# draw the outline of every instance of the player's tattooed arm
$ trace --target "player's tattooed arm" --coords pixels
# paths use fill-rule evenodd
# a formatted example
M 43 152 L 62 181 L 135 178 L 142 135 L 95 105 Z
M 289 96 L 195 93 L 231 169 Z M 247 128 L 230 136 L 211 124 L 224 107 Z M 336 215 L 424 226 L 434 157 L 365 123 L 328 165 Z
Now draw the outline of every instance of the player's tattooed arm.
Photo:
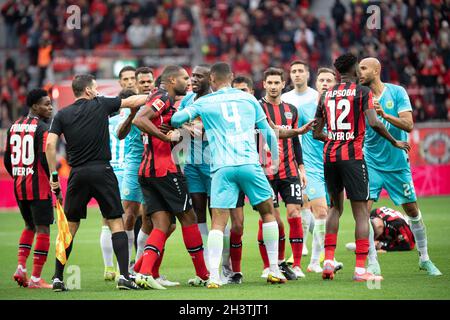
M 380 135 L 389 141 L 393 146 L 397 148 L 402 149 L 408 152 L 411 148 L 408 142 L 403 141 L 399 141 L 393 138 L 392 136 L 381 121 L 377 118 L 377 114 L 375 110 L 373 109 L 368 109 L 364 112 L 369 124 L 372 128 L 375 131 Z
M 124 139 L 129 133 L 131 129 L 132 122 L 136 115 L 138 110 L 137 108 L 132 108 L 131 111 L 130 115 L 127 118 L 122 124 L 120 124 L 117 130 L 117 135 L 119 139 L 120 140 Z
M 327 136 L 323 131 L 325 124 L 324 118 L 320 117 L 316 119 L 315 118 L 316 124 L 314 128 L 313 135 L 313 137 L 314 139 L 319 140 L 325 142 L 327 141 Z
M 153 111 L 151 106 L 143 106 L 141 110 L 135 117 L 131 122 L 135 125 L 143 132 L 153 136 L 165 142 L 171 142 L 170 136 L 163 133 L 153 124 L 151 120 L 156 117 L 156 113 Z
M 390 123 L 396 127 L 409 133 L 413 130 L 414 124 L 412 113 L 411 111 L 406 111 L 399 113 L 399 117 L 396 117 L 392 115 L 385 113 L 378 100 L 375 100 L 374 103 L 375 111 L 376 109 L 377 114 Z

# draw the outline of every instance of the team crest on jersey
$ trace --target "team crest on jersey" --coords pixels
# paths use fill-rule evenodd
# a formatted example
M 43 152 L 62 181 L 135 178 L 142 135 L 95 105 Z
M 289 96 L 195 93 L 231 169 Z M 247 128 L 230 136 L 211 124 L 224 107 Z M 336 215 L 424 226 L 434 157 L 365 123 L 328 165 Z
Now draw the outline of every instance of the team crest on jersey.
M 152 106 L 154 106 L 157 110 L 158 111 L 165 106 L 165 104 L 161 99 L 157 99 L 153 102 Z
M 285 117 L 288 119 L 292 119 L 293 118 L 293 114 L 290 112 L 285 112 Z
M 392 109 L 394 106 L 394 104 L 392 100 L 390 100 L 386 103 L 386 107 L 389 109 Z

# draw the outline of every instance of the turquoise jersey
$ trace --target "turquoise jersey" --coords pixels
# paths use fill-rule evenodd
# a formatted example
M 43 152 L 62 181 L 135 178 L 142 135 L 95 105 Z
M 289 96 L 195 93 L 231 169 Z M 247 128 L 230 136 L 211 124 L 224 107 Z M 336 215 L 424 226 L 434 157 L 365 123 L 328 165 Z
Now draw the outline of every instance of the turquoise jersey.
M 209 168 L 210 162 L 210 157 L 209 144 L 205 133 L 200 137 L 191 138 L 191 142 L 187 150 L 187 155 L 185 159 L 185 164 L 190 164 L 207 165 Z M 180 111 L 193 104 L 196 98 L 197 94 L 193 92 L 189 92 L 182 100 L 178 109 Z
M 130 131 L 124 140 L 126 140 L 127 149 L 125 155 L 125 162 L 127 167 L 131 165 L 139 167 L 142 159 L 142 155 L 144 150 L 144 146 L 142 141 L 141 132 L 136 126 L 132 124 Z M 131 111 L 130 109 L 125 109 L 123 113 L 120 124 L 124 122 L 129 115 L 130 115 Z M 121 114 L 122 116 L 122 111 Z
M 125 155 L 127 151 L 127 146 L 126 139 L 119 140 L 117 136 L 117 130 L 121 123 L 126 118 L 123 114 L 123 109 L 119 114 L 109 118 L 109 133 L 110 139 L 111 159 L 110 163 L 114 171 L 118 173 L 124 171 L 125 167 Z
M 315 119 L 315 117 L 318 101 L 318 92 L 311 88 L 310 88 L 303 94 L 298 94 L 293 90 L 282 95 L 282 100 L 292 104 L 297 108 L 299 116 L 299 121 L 298 126 L 301 127 L 310 121 Z M 309 131 L 309 132 L 301 136 L 304 166 L 308 173 L 319 173 L 323 174 L 323 153 L 324 143 L 321 141 L 313 138 L 313 131 Z
M 393 146 L 390 142 L 379 135 L 368 125 L 366 128 L 364 152 L 367 165 L 375 168 L 381 171 L 397 171 L 409 168 L 408 156 L 406 152 Z M 405 89 L 401 86 L 385 83 L 385 87 L 379 99 L 378 99 L 385 113 L 389 114 L 399 118 L 399 113 L 412 110 L 409 98 Z M 393 137 L 397 140 L 407 141 L 408 137 L 408 133 L 391 124 L 379 116 L 379 118 Z
M 190 121 L 200 116 L 203 122 L 207 137 L 208 137 L 212 160 L 211 167 L 211 173 L 223 167 L 244 165 L 249 164 L 259 164 L 259 160 L 254 133 L 255 124 L 266 119 L 266 115 L 255 97 L 238 89 L 227 87 L 202 97 L 197 100 L 190 106 L 184 109 L 189 115 Z

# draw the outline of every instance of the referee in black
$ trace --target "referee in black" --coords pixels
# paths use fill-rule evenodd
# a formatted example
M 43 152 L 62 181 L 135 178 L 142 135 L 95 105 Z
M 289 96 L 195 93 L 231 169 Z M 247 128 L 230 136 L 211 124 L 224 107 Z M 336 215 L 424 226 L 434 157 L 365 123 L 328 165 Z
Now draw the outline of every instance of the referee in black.
M 128 239 L 124 229 L 122 216 L 124 212 L 121 204 L 118 181 L 110 165 L 111 155 L 109 140 L 108 119 L 110 115 L 116 112 L 121 108 L 136 108 L 142 106 L 145 102 L 148 95 L 138 95 L 123 99 L 116 97 L 110 98 L 98 96 L 97 84 L 93 75 L 77 75 L 72 82 L 72 89 L 76 99 L 73 104 L 59 111 L 55 116 L 50 127 L 46 147 L 46 153 L 50 174 L 50 182 L 53 192 L 60 188 L 59 182 L 54 182 L 52 177 L 56 172 L 56 147 L 59 136 L 63 134 L 67 143 L 66 147 L 68 158 L 68 162 L 72 169 L 69 177 L 64 209 L 73 239 L 80 225 L 80 219 L 85 219 L 87 214 L 87 205 L 92 197 L 97 200 L 103 217 L 107 220 L 112 233 L 113 248 L 118 262 L 121 276 L 118 281 L 117 288 L 127 290 L 140 288 L 129 278 L 128 267 Z M 56 259 L 55 273 L 53 277 L 53 291 L 66 291 L 63 279 L 64 266 Z M 65 251 L 68 260 L 74 240 Z

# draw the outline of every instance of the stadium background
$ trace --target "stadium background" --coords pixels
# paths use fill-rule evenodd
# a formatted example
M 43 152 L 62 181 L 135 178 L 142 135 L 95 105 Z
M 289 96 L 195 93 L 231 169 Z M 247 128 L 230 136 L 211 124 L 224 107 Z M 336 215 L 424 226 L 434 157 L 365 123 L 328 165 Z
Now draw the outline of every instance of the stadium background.
M 450 299 L 448 285 L 450 270 L 448 249 L 450 226 L 448 215 L 450 200 L 450 139 L 449 53 L 450 33 L 448 22 L 450 1 L 424 0 L 369 1 L 299 0 L 288 1 L 228 0 L 209 1 L 119 0 L 50 0 L 36 1 L 26 0 L 0 1 L 0 203 L 0 299 L 187 299 L 191 300 L 244 299 Z M 93 205 L 77 237 L 77 248 L 71 257 L 70 266 L 80 266 L 82 272 L 81 291 L 72 291 L 63 296 L 48 292 L 20 289 L 11 279 L 16 261 L 18 236 L 23 225 L 14 200 L 11 180 L 5 171 L 1 157 L 6 136 L 5 131 L 14 119 L 27 112 L 24 102 L 28 90 L 41 85 L 51 90 L 56 110 L 72 103 L 70 81 L 73 74 L 87 72 L 97 75 L 102 95 L 115 95 L 118 91 L 117 74 L 121 67 L 128 64 L 153 67 L 156 76 L 165 64 L 181 64 L 189 70 L 194 64 L 222 60 L 231 62 L 235 74 L 251 76 L 254 80 L 257 98 L 262 94 L 262 73 L 267 66 L 288 68 L 289 62 L 298 58 L 308 61 L 311 67 L 310 86 L 314 83 L 314 72 L 321 66 L 330 66 L 337 55 L 347 51 L 357 53 L 361 57 L 371 55 L 379 58 L 383 66 L 383 81 L 402 84 L 407 90 L 414 109 L 415 129 L 409 136 L 413 146 L 410 156 L 420 207 L 425 216 L 429 238 L 430 254 L 445 275 L 439 279 L 427 277 L 417 271 L 417 251 L 380 255 L 385 280 L 381 290 L 369 290 L 365 285 L 357 286 L 350 281 L 355 255 L 346 252 L 344 244 L 353 240 L 354 223 L 347 204 L 342 220 L 337 255 L 346 267 L 333 283 L 320 282 L 320 275 L 309 274 L 300 283 L 288 284 L 284 289 L 267 286 L 259 277 L 261 264 L 256 241 L 257 217 L 247 205 L 245 209 L 246 226 L 243 257 L 244 285 L 237 287 L 226 286 L 217 292 L 183 286 L 166 292 L 124 293 L 113 289 L 113 285 L 102 280 L 102 261 L 98 240 L 101 226 L 99 210 Z M 191 264 L 182 244 L 181 233 L 177 230 L 169 240 L 162 271 L 171 279 L 185 282 L 192 274 Z M 52 243 L 43 275 L 47 281 L 52 277 L 54 257 L 53 242 L 56 236 L 56 226 L 52 225 Z M 367 21 L 373 14 L 366 11 L 373 3 L 380 9 L 380 29 L 367 29 Z M 75 11 L 66 12 L 70 5 L 79 6 L 80 29 L 68 29 L 67 22 Z M 62 164 L 60 171 L 61 176 L 68 176 L 68 168 Z M 392 206 L 390 200 L 384 199 L 378 204 Z M 61 145 L 60 156 L 65 154 Z

